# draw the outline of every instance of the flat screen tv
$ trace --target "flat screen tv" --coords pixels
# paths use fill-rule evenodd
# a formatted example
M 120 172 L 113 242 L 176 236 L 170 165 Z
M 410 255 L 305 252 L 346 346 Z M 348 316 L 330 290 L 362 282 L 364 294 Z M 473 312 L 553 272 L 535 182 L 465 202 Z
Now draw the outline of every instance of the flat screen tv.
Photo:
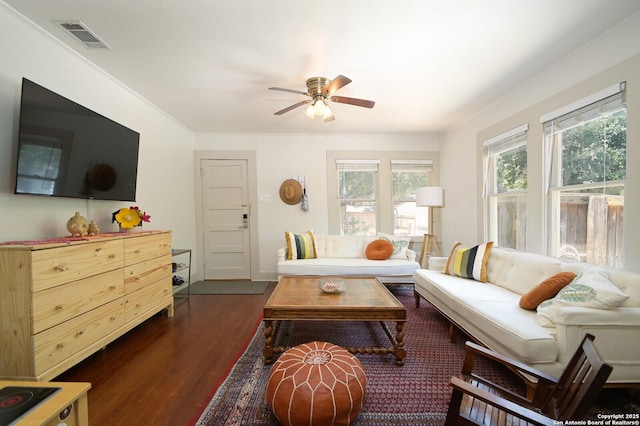
M 59 197 L 127 201 L 135 201 L 139 144 L 139 133 L 134 131 L 29 80 L 24 78 L 22 84 L 15 193 Z

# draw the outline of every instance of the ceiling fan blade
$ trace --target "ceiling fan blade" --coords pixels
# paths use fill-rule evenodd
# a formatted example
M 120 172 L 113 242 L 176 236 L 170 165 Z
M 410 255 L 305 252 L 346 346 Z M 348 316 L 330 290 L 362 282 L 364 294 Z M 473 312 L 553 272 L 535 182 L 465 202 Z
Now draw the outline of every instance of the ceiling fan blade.
M 367 108 L 371 108 L 375 105 L 374 101 L 367 100 L 354 98 L 339 96 L 333 96 L 329 99 L 333 102 L 348 104 Z
M 352 80 L 342 75 L 338 75 L 328 84 L 324 87 L 323 92 L 326 93 L 332 93 L 352 82 Z
M 281 110 L 274 113 L 274 115 L 281 115 L 285 113 L 308 103 L 312 101 L 310 100 L 306 100 L 299 102 Z
M 275 87 L 270 87 L 269 90 L 272 90 L 281 91 L 299 94 L 304 95 L 308 95 L 306 94 L 308 93 L 297 90 L 283 88 Z

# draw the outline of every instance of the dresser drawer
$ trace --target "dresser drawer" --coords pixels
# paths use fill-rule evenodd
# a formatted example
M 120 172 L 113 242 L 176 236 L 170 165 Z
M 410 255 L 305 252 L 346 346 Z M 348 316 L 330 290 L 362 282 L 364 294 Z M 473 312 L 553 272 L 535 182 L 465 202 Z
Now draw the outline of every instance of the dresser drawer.
M 33 328 L 32 333 L 35 334 L 82 314 L 116 299 L 124 297 L 124 271 L 122 268 L 92 277 L 87 278 L 37 292 L 32 295 L 32 305 Z
M 172 268 L 172 259 L 170 254 L 162 257 L 155 258 L 132 265 L 124 267 L 125 285 L 125 290 L 126 294 L 136 291 L 161 279 L 166 278 L 171 276 Z
M 125 265 L 131 265 L 152 258 L 171 254 L 171 233 L 164 233 L 162 234 L 156 234 L 127 238 L 124 241 Z
M 41 250 L 32 250 L 32 286 L 31 291 L 39 291 L 69 282 L 74 281 L 123 267 L 124 263 L 123 240 L 109 240 Z
M 148 311 L 157 307 L 160 302 L 167 300 L 171 303 L 172 297 L 171 278 L 167 277 L 134 292 L 130 293 L 125 296 L 125 319 L 127 323 L 134 320 Z
M 34 341 L 36 374 L 40 374 L 65 360 L 79 351 L 94 343 L 108 334 L 124 325 L 124 309 L 122 299 L 118 299 L 59 325 L 42 332 L 33 337 Z

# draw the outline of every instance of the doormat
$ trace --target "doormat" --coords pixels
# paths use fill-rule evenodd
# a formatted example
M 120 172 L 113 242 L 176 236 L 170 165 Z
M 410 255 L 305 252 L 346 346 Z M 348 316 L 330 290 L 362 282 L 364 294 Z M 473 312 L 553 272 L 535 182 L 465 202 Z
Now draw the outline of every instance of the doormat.
M 230 281 L 197 281 L 190 285 L 190 295 L 209 295 L 232 294 L 264 294 L 270 283 L 270 281 L 245 281 L 234 280 Z M 176 294 L 183 295 L 187 295 L 188 289 L 185 288 Z

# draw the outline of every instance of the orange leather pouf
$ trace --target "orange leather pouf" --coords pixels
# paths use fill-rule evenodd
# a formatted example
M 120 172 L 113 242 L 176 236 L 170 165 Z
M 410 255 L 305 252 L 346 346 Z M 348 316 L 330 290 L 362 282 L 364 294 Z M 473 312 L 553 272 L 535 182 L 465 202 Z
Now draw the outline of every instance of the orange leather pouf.
M 343 348 L 327 342 L 311 342 L 294 347 L 284 352 L 272 367 L 267 385 L 267 398 L 269 406 L 282 425 L 347 425 L 354 421 L 362 407 L 366 388 L 366 377 L 360 361 L 353 355 Z

